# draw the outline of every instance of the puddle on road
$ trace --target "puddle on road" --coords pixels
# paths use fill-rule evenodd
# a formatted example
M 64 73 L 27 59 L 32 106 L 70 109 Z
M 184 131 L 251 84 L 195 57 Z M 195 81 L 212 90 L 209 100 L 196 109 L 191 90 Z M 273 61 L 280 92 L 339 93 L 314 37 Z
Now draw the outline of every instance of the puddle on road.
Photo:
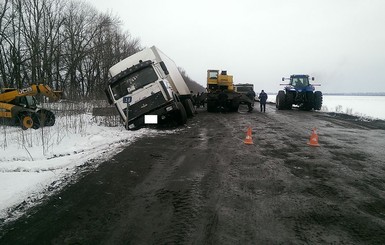
M 196 148 L 201 149 L 206 149 L 208 148 L 208 144 L 209 138 L 207 134 L 208 133 L 207 128 L 200 128 L 200 131 L 197 137 L 196 137 L 198 141 L 198 143 L 196 147 Z

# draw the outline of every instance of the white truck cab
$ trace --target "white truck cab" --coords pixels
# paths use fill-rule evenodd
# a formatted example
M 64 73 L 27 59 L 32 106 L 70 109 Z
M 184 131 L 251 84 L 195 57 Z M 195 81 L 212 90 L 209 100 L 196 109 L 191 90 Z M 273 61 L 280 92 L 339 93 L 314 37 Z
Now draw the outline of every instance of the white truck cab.
M 128 129 L 136 129 L 141 127 L 148 123 L 152 124 L 168 120 L 172 120 L 180 124 L 185 124 L 188 116 L 193 116 L 195 111 L 192 102 L 192 95 L 187 85 L 174 62 L 157 48 L 153 46 L 126 58 L 109 69 L 110 78 L 106 92 L 107 96 L 110 103 L 115 105 L 120 115 Z M 129 103 L 123 99 L 126 97 L 130 97 Z M 150 117 L 157 120 L 145 121 Z

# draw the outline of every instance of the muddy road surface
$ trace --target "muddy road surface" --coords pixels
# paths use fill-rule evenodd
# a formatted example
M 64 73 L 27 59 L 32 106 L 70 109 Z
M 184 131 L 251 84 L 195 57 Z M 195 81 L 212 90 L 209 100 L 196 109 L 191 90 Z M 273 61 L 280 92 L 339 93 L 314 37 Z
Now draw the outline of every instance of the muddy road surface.
M 202 110 L 184 127 L 171 134 L 141 138 L 117 155 L 60 192 L 52 196 L 41 205 L 30 210 L 27 215 L 4 227 L 1 232 L 0 244 L 305 244 L 310 243 L 385 244 L 385 121 L 361 121 L 354 117 L 296 110 L 286 111 L 276 111 L 274 105 L 268 105 L 266 113 L 208 113 Z M 317 128 L 320 147 L 311 147 L 307 145 L 313 127 Z M 248 126 L 252 129 L 253 145 L 245 145 L 244 141 Z

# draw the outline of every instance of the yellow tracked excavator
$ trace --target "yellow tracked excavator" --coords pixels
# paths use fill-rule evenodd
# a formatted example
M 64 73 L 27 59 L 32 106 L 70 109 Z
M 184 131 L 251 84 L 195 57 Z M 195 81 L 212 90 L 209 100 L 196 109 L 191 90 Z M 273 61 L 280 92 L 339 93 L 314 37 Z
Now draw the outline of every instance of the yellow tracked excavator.
M 29 87 L 21 89 L 9 88 L 0 89 L 0 122 L 2 123 L 19 126 L 24 130 L 31 128 L 36 129 L 45 126 L 53 126 L 55 123 L 55 116 L 53 112 L 46 109 L 38 108 L 36 99 L 34 95 L 41 94 L 54 100 L 58 100 L 63 92 L 58 91 L 54 91 L 47 85 L 40 84 L 38 85 L 32 85 Z

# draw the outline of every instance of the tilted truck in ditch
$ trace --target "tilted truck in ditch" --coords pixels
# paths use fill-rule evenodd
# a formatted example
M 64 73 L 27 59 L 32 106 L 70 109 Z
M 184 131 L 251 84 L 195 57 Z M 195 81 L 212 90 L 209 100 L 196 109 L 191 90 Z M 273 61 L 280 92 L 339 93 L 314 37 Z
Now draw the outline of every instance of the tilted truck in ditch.
M 191 117 L 195 114 L 195 109 L 192 103 L 192 95 L 186 83 L 173 60 L 168 57 L 156 47 L 152 46 L 136 53 L 119 62 L 109 69 L 110 78 L 106 92 L 107 97 L 110 104 L 114 104 L 120 115 L 127 129 L 134 130 L 142 127 L 148 124 L 157 124 L 170 121 L 182 125 L 186 123 L 187 117 Z
M 39 108 L 35 95 L 41 94 L 51 99 L 58 100 L 62 93 L 59 91 L 54 91 L 47 85 L 40 84 L 36 85 L 35 84 L 22 89 L 10 88 L 0 89 L 0 120 L 6 124 L 18 126 L 25 130 L 30 128 L 37 129 L 46 126 L 53 126 L 55 123 L 55 116 L 53 112 L 47 109 Z

